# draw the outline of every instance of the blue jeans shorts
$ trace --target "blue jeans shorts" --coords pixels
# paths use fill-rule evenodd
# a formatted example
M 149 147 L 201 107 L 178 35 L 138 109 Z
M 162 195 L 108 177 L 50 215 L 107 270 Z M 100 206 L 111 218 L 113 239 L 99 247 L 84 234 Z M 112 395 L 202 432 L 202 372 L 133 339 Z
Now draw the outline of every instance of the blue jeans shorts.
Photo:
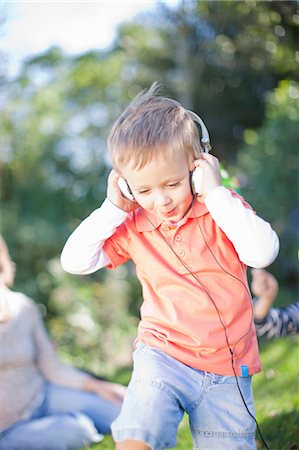
M 185 411 L 188 415 L 194 450 L 209 450 L 251 450 L 256 449 L 255 438 L 255 421 L 248 413 L 242 400 L 234 376 L 224 376 L 210 373 L 195 369 L 185 365 L 161 351 L 139 342 L 133 355 L 134 359 L 134 368 L 120 415 L 112 424 L 112 435 L 116 442 L 130 439 L 143 441 L 153 450 L 159 450 L 176 447 L 178 426 Z M 251 377 L 242 378 L 238 376 L 238 382 L 249 411 L 254 417 L 254 408 L 251 381 Z
M 120 411 L 120 405 L 108 401 L 90 392 L 75 390 L 56 385 L 50 383 L 45 386 L 44 397 L 39 406 L 37 406 L 30 417 L 25 420 L 20 420 L 10 427 L 0 433 L 0 450 L 65 450 L 78 449 L 99 441 L 103 438 L 102 434 L 109 434 L 112 421 L 117 417 Z

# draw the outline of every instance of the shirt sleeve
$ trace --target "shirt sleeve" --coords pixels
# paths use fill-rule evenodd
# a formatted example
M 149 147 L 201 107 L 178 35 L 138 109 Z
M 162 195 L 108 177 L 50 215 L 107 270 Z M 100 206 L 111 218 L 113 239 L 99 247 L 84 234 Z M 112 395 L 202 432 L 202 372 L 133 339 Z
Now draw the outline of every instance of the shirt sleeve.
M 35 349 L 36 349 L 36 363 L 43 376 L 50 382 L 63 386 L 75 389 L 80 389 L 83 385 L 87 378 L 91 376 L 61 361 L 46 330 L 41 316 L 37 307 L 32 300 L 29 299 L 31 304 L 30 308 L 30 312 L 34 326 L 33 332 Z
M 255 325 L 258 338 L 259 337 L 270 339 L 289 335 L 293 335 L 299 333 L 299 302 L 288 305 L 287 307 L 275 308 L 271 308 L 267 316 L 263 319 L 255 319 Z
M 205 199 L 205 203 L 211 215 L 217 224 L 227 236 L 234 246 L 238 254 L 240 259 L 245 265 L 256 268 L 261 268 L 266 267 L 274 261 L 279 251 L 279 241 L 277 235 L 268 222 L 257 216 L 249 204 L 245 202 L 243 198 L 230 189 L 220 186 L 209 193 Z
M 84 220 L 81 223 L 69 237 L 63 249 L 61 256 L 61 265 L 65 271 L 74 274 L 89 274 L 94 272 L 103 267 L 110 265 L 110 260 L 103 248 L 105 241 L 114 234 L 117 227 L 123 223 L 128 216 L 128 213 L 122 210 L 106 199 L 100 208 L 96 209 L 93 213 Z

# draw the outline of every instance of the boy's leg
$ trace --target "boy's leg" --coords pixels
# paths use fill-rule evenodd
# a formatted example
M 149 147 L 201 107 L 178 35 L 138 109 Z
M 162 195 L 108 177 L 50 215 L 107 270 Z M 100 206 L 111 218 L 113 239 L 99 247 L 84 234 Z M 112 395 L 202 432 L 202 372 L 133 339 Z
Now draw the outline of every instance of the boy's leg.
M 50 383 L 47 387 L 47 397 L 45 415 L 59 414 L 64 413 L 83 413 L 91 419 L 99 432 L 103 434 L 109 434 L 111 431 L 111 423 L 119 415 L 121 408 L 121 404 L 117 404 L 104 399 L 93 393 L 61 387 Z
M 134 368 L 131 380 L 126 393 L 121 413 L 119 417 L 112 423 L 112 433 L 113 437 L 116 442 L 116 449 L 121 450 L 127 449 L 146 450 L 150 449 L 161 450 L 167 448 L 172 448 L 176 446 L 176 438 L 178 426 L 183 416 L 183 410 L 180 405 L 174 386 L 177 375 L 175 361 L 173 366 L 164 354 L 143 344 L 138 344 L 137 348 L 134 353 Z
M 0 434 L 0 450 L 68 450 L 81 448 L 86 445 L 90 445 L 103 439 L 98 433 L 90 419 L 82 414 L 60 414 L 62 415 L 50 416 L 28 421 L 23 421 Z
M 250 416 L 243 402 L 234 376 L 230 377 L 212 374 L 207 374 L 210 379 L 203 394 L 201 402 L 192 406 L 191 410 L 187 411 L 189 415 L 190 426 L 195 450 L 217 450 L 256 450 L 255 437 L 255 431 L 256 427 L 254 419 Z M 247 406 L 251 414 L 255 417 L 252 391 L 251 384 L 251 377 L 242 378 L 238 376 L 238 382 Z

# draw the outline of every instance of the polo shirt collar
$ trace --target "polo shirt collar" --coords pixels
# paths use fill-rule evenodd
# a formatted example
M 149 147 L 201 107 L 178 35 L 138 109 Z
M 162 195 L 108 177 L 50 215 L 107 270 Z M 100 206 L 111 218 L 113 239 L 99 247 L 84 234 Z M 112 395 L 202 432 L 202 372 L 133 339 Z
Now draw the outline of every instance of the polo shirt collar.
M 151 231 L 160 227 L 162 223 L 166 223 L 170 228 L 176 228 L 177 225 L 174 225 L 169 222 L 165 221 L 154 215 L 144 211 L 139 208 L 134 211 L 134 219 L 137 231 L 140 232 Z M 198 201 L 195 201 L 192 207 L 186 216 L 186 220 L 190 218 L 200 217 L 208 212 L 208 210 L 205 204 Z

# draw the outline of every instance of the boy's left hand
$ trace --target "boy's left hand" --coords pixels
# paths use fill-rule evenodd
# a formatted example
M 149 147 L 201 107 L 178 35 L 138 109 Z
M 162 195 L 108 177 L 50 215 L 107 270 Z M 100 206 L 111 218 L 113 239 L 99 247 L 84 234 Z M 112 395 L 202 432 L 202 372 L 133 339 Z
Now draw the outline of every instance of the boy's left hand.
M 198 167 L 202 168 L 203 177 L 201 197 L 204 200 L 207 195 L 213 190 L 218 187 L 221 186 L 222 182 L 220 170 L 219 161 L 216 157 L 208 153 L 201 153 L 199 158 L 193 161 L 194 168 Z

